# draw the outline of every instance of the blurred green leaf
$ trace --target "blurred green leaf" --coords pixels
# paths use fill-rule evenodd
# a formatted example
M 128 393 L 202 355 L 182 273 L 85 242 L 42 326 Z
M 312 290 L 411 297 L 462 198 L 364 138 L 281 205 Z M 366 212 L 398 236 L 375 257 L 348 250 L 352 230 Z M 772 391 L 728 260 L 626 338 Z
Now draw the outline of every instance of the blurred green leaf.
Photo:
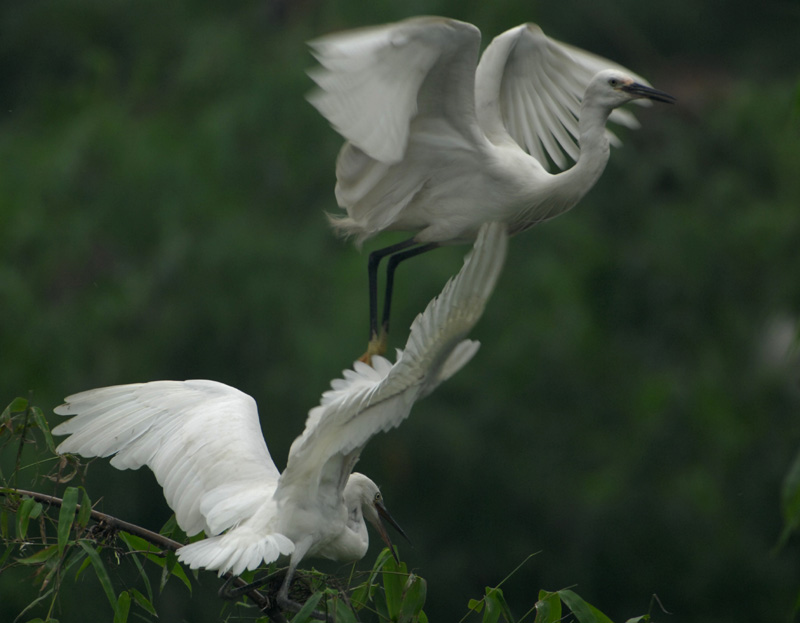
M 17 562 L 21 564 L 39 564 L 46 561 L 54 555 L 59 553 L 58 550 L 57 545 L 52 545 L 42 549 L 31 555 L 25 558 L 17 559 Z
M 31 410 L 33 414 L 36 424 L 42 433 L 47 447 L 52 454 L 56 454 L 56 450 L 49 426 L 40 408 L 34 406 Z
M 139 554 L 137 552 L 141 551 L 133 546 L 133 543 L 129 537 L 133 536 L 126 532 L 122 531 L 119 534 L 122 539 L 126 544 L 130 552 L 129 556 L 133 561 L 145 586 L 145 589 L 147 593 L 147 600 L 150 604 L 153 600 L 153 594 L 150 580 L 139 558 Z
M 478 600 L 474 599 L 470 599 L 468 603 L 468 608 L 473 611 L 479 613 L 483 610 L 484 604 L 484 599 Z
M 584 600 L 573 591 L 564 588 L 557 593 L 561 599 L 570 609 L 580 623 L 613 623 L 610 619 L 596 608 Z
M 382 569 L 384 590 L 389 618 L 393 621 L 399 620 L 402 602 L 403 590 L 407 573 L 406 565 L 402 561 L 398 564 L 391 555 L 384 563 Z
M 562 616 L 561 600 L 558 594 L 542 590 L 539 593 L 538 600 L 536 604 L 536 612 L 535 623 L 556 623 L 561 620 Z
M 142 594 L 141 592 L 134 588 L 128 589 L 136 603 L 150 614 L 157 617 L 157 612 L 152 604 L 152 599 L 149 599 Z
M 785 476 L 782 484 L 781 493 L 781 499 L 784 524 L 779 540 L 778 547 L 780 548 L 784 546 L 793 532 L 795 532 L 800 524 L 800 451 L 798 451 L 795 456 L 791 466 Z
M 513 619 L 503 593 L 502 589 L 495 587 L 486 587 L 484 600 L 486 605 L 482 621 L 484 623 L 497 623 L 502 615 L 505 621 L 512 623 Z
M 4 422 L 9 421 L 13 413 L 20 413 L 26 411 L 29 403 L 27 399 L 21 397 L 17 397 L 5 408 L 0 416 L 0 422 Z
M 357 610 L 363 608 L 372 599 L 377 587 L 376 580 L 377 576 L 382 570 L 387 560 L 393 559 L 391 552 L 388 548 L 384 548 L 378 555 L 374 564 L 368 575 L 367 579 L 361 584 L 354 588 L 350 596 L 353 607 Z
M 131 602 L 131 594 L 127 590 L 120 593 L 116 602 L 114 613 L 114 623 L 126 623 L 128 618 Z
M 63 554 L 64 549 L 67 544 L 75 516 L 78 499 L 79 490 L 75 487 L 68 487 L 65 491 L 62 500 L 61 506 L 59 511 L 58 528 L 57 532 L 58 536 L 58 548 L 59 556 Z
M 116 598 L 113 585 L 98 551 L 93 544 L 85 540 L 81 539 L 76 542 L 86 553 L 89 561 L 94 569 L 100 583 L 113 610 L 116 611 L 117 605 L 117 598 Z
M 166 551 L 163 559 L 161 559 L 161 564 L 163 568 L 161 579 L 160 589 L 162 592 L 170 575 L 179 578 L 191 593 L 192 586 L 190 581 L 183 568 L 179 563 L 177 557 L 173 551 Z M 152 560 L 158 564 L 158 558 L 153 556 Z
M 124 531 L 120 531 L 119 535 L 126 544 L 131 552 L 141 552 L 146 559 L 162 568 L 160 590 L 162 590 L 171 575 L 179 578 L 191 593 L 192 585 L 190 580 L 182 566 L 180 565 L 174 552 L 168 551 L 162 554 L 160 548 L 153 544 L 137 536 Z M 137 564 L 140 569 L 140 574 L 144 576 L 144 570 Z M 149 579 L 147 583 L 149 593 Z
M 84 487 L 78 487 L 82 493 L 82 498 L 76 521 L 76 525 L 84 529 L 88 524 L 91 517 L 91 513 L 92 509 L 90 497 Z
M 21 540 L 25 540 L 27 535 L 27 531 L 29 519 L 37 517 L 42 512 L 42 505 L 34 500 L 33 498 L 24 498 L 17 510 L 17 538 Z
M 305 623 L 309 621 L 323 595 L 323 592 L 317 592 L 312 594 L 303 606 L 293 618 L 292 621 L 295 623 Z
M 410 573 L 406 581 L 403 590 L 402 600 L 398 619 L 401 623 L 405 623 L 418 620 L 419 615 L 425 604 L 427 593 L 427 585 L 424 579 L 415 574 Z

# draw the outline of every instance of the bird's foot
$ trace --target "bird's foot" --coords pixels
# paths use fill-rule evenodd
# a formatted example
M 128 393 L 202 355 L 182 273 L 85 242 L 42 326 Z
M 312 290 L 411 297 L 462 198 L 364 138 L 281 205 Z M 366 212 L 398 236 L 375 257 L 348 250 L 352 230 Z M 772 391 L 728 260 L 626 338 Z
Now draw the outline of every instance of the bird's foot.
M 371 339 L 369 340 L 367 350 L 358 360 L 371 365 L 372 357 L 376 355 L 381 356 L 385 354 L 388 346 L 388 332 L 385 327 L 382 327 L 379 334 L 373 333 Z

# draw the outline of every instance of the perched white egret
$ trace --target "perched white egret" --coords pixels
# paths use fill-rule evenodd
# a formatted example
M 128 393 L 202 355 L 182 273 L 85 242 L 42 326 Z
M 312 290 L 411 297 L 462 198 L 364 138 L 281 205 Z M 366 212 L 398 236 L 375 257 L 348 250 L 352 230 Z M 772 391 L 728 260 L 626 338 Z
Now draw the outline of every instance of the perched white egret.
M 331 217 L 332 226 L 343 235 L 355 237 L 357 245 L 381 232 L 393 230 L 415 232 L 413 238 L 371 253 L 369 264 L 370 306 L 370 348 L 367 354 L 384 351 L 394 269 L 399 261 L 443 244 L 473 241 L 480 225 L 490 221 L 506 222 L 510 236 L 563 213 L 573 207 L 596 182 L 607 162 L 613 135 L 605 128 L 607 119 L 629 127 L 638 127 L 632 113 L 616 108 L 632 100 L 674 102 L 674 97 L 650 87 L 645 80 L 613 62 L 546 37 L 539 27 L 528 22 L 495 37 L 478 61 L 480 31 L 471 24 L 440 17 L 421 17 L 381 26 L 364 28 L 326 36 L 308 44 L 320 65 L 308 72 L 318 86 L 308 99 L 346 140 L 336 163 L 336 199 L 348 215 Z M 377 269 L 380 258 L 391 255 L 388 265 L 381 340 L 377 339 Z M 564 171 L 551 175 L 551 164 Z
M 289 569 L 277 597 L 281 607 L 298 607 L 287 598 L 290 581 L 299 562 L 308 555 L 350 562 L 364 557 L 369 543 L 365 519 L 374 525 L 391 549 L 391 543 L 380 520 L 381 515 L 397 527 L 386 512 L 378 487 L 363 474 L 351 473 L 366 442 L 376 433 L 396 427 L 407 417 L 413 404 L 465 365 L 477 351 L 478 343 L 463 338 L 478 320 L 493 289 L 504 260 L 507 238 L 503 224 L 487 224 L 481 231 L 460 272 L 413 322 L 407 343 L 393 366 L 383 357 L 373 357 L 372 366 L 358 361 L 322 395 L 321 404 L 310 410 L 304 431 L 292 444 L 283 474 L 272 461 L 260 429 L 256 403 L 251 397 L 227 385 L 208 380 L 164 381 L 100 388 L 72 395 L 55 412 L 76 416 L 52 429 L 55 435 L 70 435 L 58 446 L 58 452 L 111 458 L 111 465 L 120 469 L 136 469 L 146 464 L 153 471 L 180 526 L 189 536 L 204 531 L 209 537 L 178 549 L 178 559 L 190 566 L 237 574 L 275 560 L 281 555 L 290 555 Z

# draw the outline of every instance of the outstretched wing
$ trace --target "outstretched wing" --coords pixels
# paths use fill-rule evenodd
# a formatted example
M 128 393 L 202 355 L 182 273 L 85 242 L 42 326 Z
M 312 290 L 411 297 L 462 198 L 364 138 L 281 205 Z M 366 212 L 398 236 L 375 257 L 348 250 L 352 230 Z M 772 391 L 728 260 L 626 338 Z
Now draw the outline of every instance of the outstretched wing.
M 332 389 L 323 394 L 321 404 L 310 411 L 303 434 L 292 444 L 287 465 L 276 492 L 276 499 L 303 500 L 303 496 L 320 501 L 337 501 L 361 449 L 373 435 L 397 426 L 407 417 L 415 401 L 429 393 L 468 362 L 477 350 L 479 343 L 463 339 L 480 317 L 500 273 L 505 257 L 507 237 L 504 224 L 491 223 L 482 226 L 474 246 L 458 275 L 449 281 L 442 292 L 414 321 L 404 350 L 399 351 L 396 363 L 392 366 L 385 358 L 373 357 L 373 366 L 358 362 L 339 379 L 332 382 Z
M 112 455 L 111 464 L 120 469 L 136 469 L 144 465 L 150 467 L 163 489 L 168 504 L 175 511 L 178 524 L 189 536 L 204 530 L 209 535 L 214 535 L 251 516 L 265 500 L 271 498 L 280 475 L 271 458 L 260 429 L 256 404 L 251 397 L 225 384 L 206 380 L 164 381 L 108 387 L 85 391 L 68 397 L 65 404 L 54 409 L 57 414 L 76 416 L 52 429 L 55 435 L 70 435 L 58 447 L 59 453 L 75 453 L 87 457 L 107 457 Z
M 569 165 L 568 159 L 578 160 L 578 119 L 581 101 L 589 83 L 596 73 L 605 69 L 618 69 L 630 75 L 642 84 L 649 85 L 646 80 L 614 62 L 547 37 L 537 25 L 529 23 L 514 28 L 496 37 L 483 53 L 476 74 L 476 97 L 478 118 L 487 134 L 491 134 L 491 123 L 499 121 L 516 142 L 548 169 L 550 160 L 561 170 Z M 611 113 L 610 121 L 632 128 L 640 125 L 628 110 L 616 109 Z M 649 100 L 636 100 L 639 105 L 650 105 Z M 619 142 L 608 129 L 611 142 Z
M 450 130 L 468 136 L 474 123 L 474 76 L 480 40 L 479 29 L 469 24 L 441 17 L 423 17 L 381 26 L 352 30 L 320 38 L 308 43 L 320 65 L 308 73 L 319 87 L 308 96 L 309 100 L 343 137 L 371 158 L 383 164 L 391 164 L 401 161 L 408 143 L 412 119 L 422 116 L 437 120 L 446 120 Z

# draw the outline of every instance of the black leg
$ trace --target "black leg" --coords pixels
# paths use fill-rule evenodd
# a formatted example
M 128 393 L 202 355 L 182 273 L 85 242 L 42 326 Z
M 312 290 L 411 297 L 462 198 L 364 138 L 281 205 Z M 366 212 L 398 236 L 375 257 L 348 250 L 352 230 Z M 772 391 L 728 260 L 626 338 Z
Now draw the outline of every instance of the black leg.
M 393 253 L 389 258 L 387 266 L 384 304 L 381 328 L 383 333 L 388 333 L 393 289 L 394 274 L 396 269 L 400 262 L 439 247 L 440 243 L 433 242 L 402 251 Z
M 378 336 L 378 316 L 377 301 L 378 297 L 377 284 L 377 274 L 379 263 L 383 257 L 393 254 L 408 248 L 416 244 L 413 237 L 399 243 L 373 251 L 369 256 L 368 265 L 369 299 L 369 311 L 370 333 L 369 339 L 372 340 Z

